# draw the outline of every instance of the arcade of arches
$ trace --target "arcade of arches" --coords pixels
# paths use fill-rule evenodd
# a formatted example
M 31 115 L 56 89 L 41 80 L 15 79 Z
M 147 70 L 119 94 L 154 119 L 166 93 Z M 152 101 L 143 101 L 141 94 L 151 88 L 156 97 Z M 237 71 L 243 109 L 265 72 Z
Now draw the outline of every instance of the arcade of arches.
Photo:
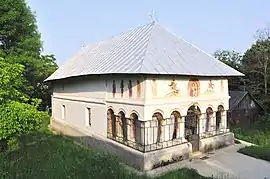
M 215 135 L 214 131 L 217 131 L 222 129 L 226 129 L 227 126 L 221 126 L 223 120 L 226 120 L 226 112 L 223 106 L 219 105 L 216 111 L 215 111 L 209 106 L 203 114 L 198 106 L 192 105 L 194 106 L 190 106 L 185 115 L 181 115 L 179 111 L 172 111 L 170 118 L 164 118 L 160 112 L 156 112 L 152 115 L 152 119 L 144 121 L 138 120 L 138 115 L 134 112 L 128 116 L 122 111 L 117 114 L 116 115 L 112 109 L 108 109 L 107 114 L 107 129 L 108 137 L 122 142 L 129 141 L 138 144 L 145 145 L 163 142 L 166 141 L 180 139 L 186 140 L 190 140 L 190 136 L 196 135 L 201 136 L 205 134 Z

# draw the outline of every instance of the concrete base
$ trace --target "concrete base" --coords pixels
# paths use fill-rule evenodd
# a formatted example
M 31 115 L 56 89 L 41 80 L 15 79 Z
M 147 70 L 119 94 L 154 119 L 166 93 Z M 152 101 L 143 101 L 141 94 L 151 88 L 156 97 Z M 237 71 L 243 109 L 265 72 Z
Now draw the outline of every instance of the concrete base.
M 204 153 L 211 151 L 215 149 L 217 149 L 234 144 L 234 134 L 230 132 L 227 133 L 223 134 L 222 134 L 215 136 L 203 139 L 200 140 L 200 151 Z
M 192 151 L 192 147 L 191 143 L 186 143 L 164 149 L 162 149 L 155 151 L 144 153 L 141 152 L 121 144 L 115 141 L 111 140 L 104 136 L 93 134 L 87 130 L 85 131 L 69 125 L 62 121 L 54 119 L 51 119 L 50 128 L 54 131 L 61 134 L 71 137 L 84 143 L 92 147 L 100 149 L 106 153 L 113 154 L 117 155 L 123 161 L 127 164 L 141 171 L 148 171 L 161 166 L 175 162 L 187 159 L 189 158 Z M 209 148 L 217 148 L 222 145 L 228 145 L 233 143 L 233 139 L 234 137 L 232 133 L 227 134 L 200 140 L 200 147 L 201 151 L 205 152 L 209 150 Z

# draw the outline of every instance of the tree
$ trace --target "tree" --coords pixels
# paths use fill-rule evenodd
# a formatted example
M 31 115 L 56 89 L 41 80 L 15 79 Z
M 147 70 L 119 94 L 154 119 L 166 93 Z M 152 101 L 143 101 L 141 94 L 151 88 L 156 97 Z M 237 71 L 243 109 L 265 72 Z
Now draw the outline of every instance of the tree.
M 233 51 L 223 50 L 219 50 L 214 53 L 214 57 L 231 67 L 237 70 L 240 70 L 241 67 L 242 55 L 240 55 L 240 53 Z
M 247 50 L 244 56 L 243 61 L 243 65 L 245 70 L 248 75 L 253 81 L 257 83 L 257 88 L 254 89 L 255 91 L 262 92 L 260 89 L 263 86 L 263 92 L 266 96 L 268 93 L 268 88 L 270 69 L 270 30 L 268 29 L 262 29 L 264 30 L 259 30 L 257 31 L 258 37 L 257 41 L 253 44 L 251 48 Z
M 57 67 L 54 56 L 52 55 L 41 55 L 42 45 L 39 33 L 37 29 L 35 16 L 34 16 L 24 0 L 0 0 L 0 82 L 0 147 L 7 148 L 7 142 L 12 139 L 24 139 L 21 137 L 39 128 L 42 120 L 46 120 L 49 118 L 48 113 L 39 111 L 38 110 L 40 106 L 45 107 L 44 101 L 48 103 L 50 97 L 49 92 L 50 87 L 46 86 L 43 82 Z M 43 105 L 39 105 L 42 98 L 44 100 Z
M 26 3 L 25 0 L 0 0 L 0 56 L 4 57 L 9 63 L 19 64 L 23 65 L 25 69 L 23 73 L 25 79 L 21 85 L 19 89 L 21 93 L 23 93 L 30 98 L 36 98 L 43 99 L 42 106 L 43 110 L 49 103 L 49 87 L 44 86 L 43 82 L 51 73 L 57 69 L 57 64 L 56 64 L 54 56 L 50 55 L 41 55 L 42 45 L 40 33 L 38 32 L 35 17 Z M 42 89 L 42 92 L 38 91 Z
M 243 57 L 243 68 L 245 71 L 246 76 L 249 90 L 263 103 L 266 107 L 270 105 L 270 99 L 268 95 L 269 93 L 269 86 L 270 80 L 269 76 L 270 72 L 270 29 L 266 28 L 265 29 L 261 29 L 257 31 L 256 35 L 257 39 L 255 43 L 251 46 L 251 48 L 246 51 Z
M 12 100 L 23 101 L 27 100 L 27 98 L 24 94 L 20 92 L 19 88 L 20 88 L 23 82 L 22 74 L 24 70 L 24 66 L 20 64 L 11 64 L 7 62 L 2 58 L 0 58 L 0 105 L 5 103 L 8 101 Z
M 242 66 L 242 55 L 239 53 L 234 51 L 224 50 L 219 50 L 214 53 L 214 57 L 216 58 L 227 65 L 239 71 L 243 71 Z M 229 79 L 229 89 L 232 90 L 242 90 L 242 87 L 244 87 L 244 79 L 241 77 L 232 77 L 230 78 Z
M 8 147 L 8 141 L 12 140 L 13 139 L 19 139 L 21 145 L 19 146 L 24 147 L 25 145 L 25 140 L 24 136 L 38 129 L 41 125 L 43 120 L 45 120 L 49 118 L 49 117 L 48 113 L 39 111 L 37 109 L 38 101 L 37 103 L 35 102 L 31 104 L 22 103 L 15 101 L 11 101 L 8 103 L 0 105 L 0 129 L 1 127 L 0 134 L 0 151 L 6 150 Z
M 23 54 L 28 56 L 37 57 L 39 56 L 42 46 L 41 40 L 40 39 L 40 35 L 37 29 L 36 21 L 34 16 L 24 0 L 0 0 L 0 45 L 0 49 L 2 49 L 6 55 L 11 54 Z

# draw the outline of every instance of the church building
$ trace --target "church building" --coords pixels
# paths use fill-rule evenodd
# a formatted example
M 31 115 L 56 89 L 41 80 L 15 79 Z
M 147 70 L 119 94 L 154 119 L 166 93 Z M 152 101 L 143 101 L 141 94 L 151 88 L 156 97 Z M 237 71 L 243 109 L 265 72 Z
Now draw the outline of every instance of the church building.
M 228 66 L 207 53 L 171 32 L 157 22 L 151 23 L 135 28 L 106 40 L 94 43 L 84 47 L 52 74 L 46 81 L 51 83 L 53 87 L 52 102 L 52 116 L 50 125 L 51 129 L 65 135 L 77 138 L 93 147 L 99 148 L 107 152 L 116 154 L 128 164 L 143 171 L 147 171 L 167 163 L 183 160 L 198 152 L 204 153 L 234 143 L 234 135 L 228 129 L 226 112 L 229 108 L 228 76 L 243 76 L 243 74 Z

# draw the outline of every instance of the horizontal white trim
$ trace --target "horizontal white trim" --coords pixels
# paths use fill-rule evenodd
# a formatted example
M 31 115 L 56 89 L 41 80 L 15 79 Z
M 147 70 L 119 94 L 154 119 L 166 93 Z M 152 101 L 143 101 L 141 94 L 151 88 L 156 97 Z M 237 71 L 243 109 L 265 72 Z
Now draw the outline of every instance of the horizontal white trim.
M 220 101 L 229 100 L 229 97 L 214 97 L 210 98 L 175 98 L 169 99 L 163 98 L 149 99 L 145 101 L 145 106 L 165 105 L 167 105 L 179 103 L 180 105 L 192 103 L 192 102 L 197 103 L 211 101 Z
M 53 95 L 52 98 L 55 99 L 68 100 L 73 101 L 84 102 L 88 102 L 98 104 L 104 104 L 104 105 L 106 104 L 104 100 L 102 99 L 95 98 L 91 98 L 79 97 L 67 96 Z
M 144 102 L 146 101 L 138 101 L 130 99 L 131 100 L 125 101 L 127 100 L 107 100 L 106 103 L 122 104 L 128 105 L 139 106 L 143 106 L 141 107 L 145 106 Z

